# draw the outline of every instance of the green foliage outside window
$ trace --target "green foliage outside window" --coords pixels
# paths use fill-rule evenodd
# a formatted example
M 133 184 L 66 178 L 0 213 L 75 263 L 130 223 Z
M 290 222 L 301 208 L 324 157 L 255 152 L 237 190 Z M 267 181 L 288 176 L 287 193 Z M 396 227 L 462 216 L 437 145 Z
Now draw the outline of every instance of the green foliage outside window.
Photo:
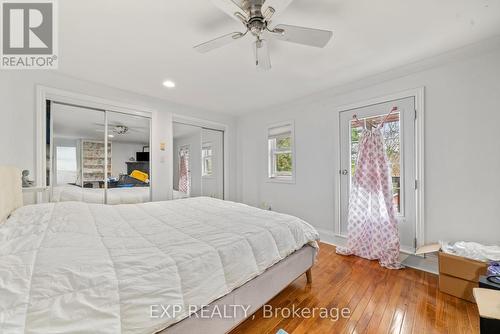
M 292 154 L 287 152 L 281 153 L 276 153 L 276 164 L 277 164 L 276 168 L 277 172 L 282 173 L 292 172 Z M 276 146 L 279 151 L 289 151 L 291 148 L 291 139 L 290 135 L 285 137 L 281 137 L 277 138 L 276 142 Z
M 292 155 L 289 153 L 281 153 L 276 155 L 277 165 L 277 172 L 292 172 Z
M 277 140 L 277 148 L 280 149 L 290 149 L 291 147 L 291 137 L 282 137 Z

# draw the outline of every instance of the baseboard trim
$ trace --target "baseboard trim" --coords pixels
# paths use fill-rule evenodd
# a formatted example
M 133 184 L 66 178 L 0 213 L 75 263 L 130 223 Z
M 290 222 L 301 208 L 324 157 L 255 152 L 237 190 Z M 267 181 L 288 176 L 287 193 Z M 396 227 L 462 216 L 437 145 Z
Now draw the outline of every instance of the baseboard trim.
M 419 256 L 405 252 L 400 252 L 400 259 L 401 263 L 407 267 L 413 268 L 422 271 L 434 274 L 438 274 L 438 264 L 437 257 L 432 255 L 423 256 Z M 346 245 L 346 239 L 337 235 L 332 231 L 321 229 L 317 229 L 320 234 L 320 238 L 321 242 L 335 246 L 340 246 L 341 247 Z

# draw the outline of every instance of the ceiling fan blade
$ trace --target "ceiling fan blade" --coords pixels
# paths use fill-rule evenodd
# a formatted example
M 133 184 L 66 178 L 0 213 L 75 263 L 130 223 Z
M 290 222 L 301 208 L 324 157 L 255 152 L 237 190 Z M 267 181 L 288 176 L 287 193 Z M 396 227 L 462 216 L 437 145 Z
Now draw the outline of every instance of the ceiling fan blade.
M 257 70 L 262 71 L 267 71 L 271 69 L 271 62 L 269 49 L 267 40 L 258 39 L 254 44 L 254 47 L 256 59 L 256 64 Z
M 272 13 L 270 17 L 266 17 L 268 20 L 275 17 L 283 12 L 290 4 L 293 0 L 265 0 L 262 11 L 264 13 Z M 272 11 L 267 9 L 272 8 Z
M 245 34 L 243 33 L 238 32 L 234 32 L 201 44 L 194 47 L 198 52 L 202 53 L 206 53 L 231 43 L 232 42 L 245 36 Z
M 297 26 L 288 25 L 280 24 L 275 27 L 272 31 L 272 33 L 268 33 L 267 36 L 276 39 L 289 42 L 322 48 L 325 47 L 333 36 L 333 32 L 325 30 L 316 29 Z
M 246 19 L 247 17 L 245 10 L 242 8 L 242 4 L 243 0 L 212 0 L 212 3 L 223 11 L 234 19 L 235 19 L 239 21 L 242 20 L 234 14 L 239 13 L 243 14 Z

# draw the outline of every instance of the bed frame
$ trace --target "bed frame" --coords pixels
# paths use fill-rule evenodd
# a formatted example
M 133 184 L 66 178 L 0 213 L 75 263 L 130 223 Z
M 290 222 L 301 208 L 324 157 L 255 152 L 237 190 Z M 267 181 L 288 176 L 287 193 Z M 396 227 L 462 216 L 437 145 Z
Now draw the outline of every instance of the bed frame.
M 204 334 L 221 334 L 229 332 L 244 321 L 299 277 L 305 273 L 306 275 L 308 284 L 312 283 L 311 269 L 314 263 L 317 252 L 312 246 L 307 245 L 276 264 L 257 277 L 223 297 L 210 304 L 207 309 L 209 314 L 216 304 L 222 310 L 223 306 L 242 305 L 251 306 L 247 313 L 247 318 L 242 312 L 235 318 L 228 319 L 216 317 L 211 319 L 201 318 L 194 316 L 185 319 L 158 333 L 165 334 L 185 334 L 198 333 L 202 327 Z

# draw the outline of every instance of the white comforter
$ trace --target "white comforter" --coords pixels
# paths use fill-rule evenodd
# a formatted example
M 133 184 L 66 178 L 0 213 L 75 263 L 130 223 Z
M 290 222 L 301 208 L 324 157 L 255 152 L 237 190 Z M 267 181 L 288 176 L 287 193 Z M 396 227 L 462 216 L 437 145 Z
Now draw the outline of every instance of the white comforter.
M 165 328 L 187 317 L 190 305 L 205 305 L 226 294 L 258 275 L 277 262 L 309 243 L 315 246 L 318 235 L 314 228 L 298 218 L 253 208 L 245 205 L 208 198 L 195 198 L 166 202 L 111 206 L 70 202 L 29 206 L 18 209 L 0 228 L 0 333 L 152 333 Z M 182 306 L 184 310 L 174 318 L 151 318 L 151 305 Z

